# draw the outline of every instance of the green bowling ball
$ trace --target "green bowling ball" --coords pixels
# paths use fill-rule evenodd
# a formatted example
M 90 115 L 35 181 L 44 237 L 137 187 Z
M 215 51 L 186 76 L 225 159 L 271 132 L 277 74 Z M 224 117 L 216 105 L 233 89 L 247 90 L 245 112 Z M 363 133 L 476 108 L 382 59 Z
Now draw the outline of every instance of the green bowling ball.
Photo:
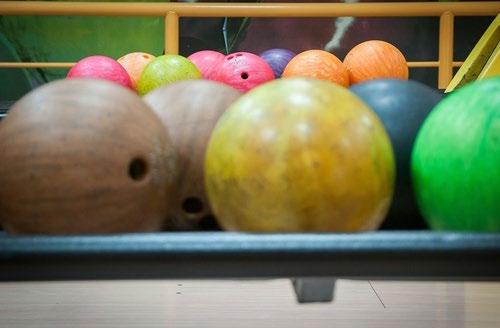
M 412 156 L 412 173 L 417 200 L 424 216 L 431 227 L 437 230 L 500 232 L 500 77 L 473 83 L 451 94 L 438 104 L 424 123 L 417 137 Z
M 144 95 L 160 86 L 170 84 L 179 81 L 194 79 L 201 79 L 201 73 L 195 65 L 185 57 L 178 55 L 163 55 L 152 60 L 144 69 L 137 83 L 137 90 L 140 95 Z

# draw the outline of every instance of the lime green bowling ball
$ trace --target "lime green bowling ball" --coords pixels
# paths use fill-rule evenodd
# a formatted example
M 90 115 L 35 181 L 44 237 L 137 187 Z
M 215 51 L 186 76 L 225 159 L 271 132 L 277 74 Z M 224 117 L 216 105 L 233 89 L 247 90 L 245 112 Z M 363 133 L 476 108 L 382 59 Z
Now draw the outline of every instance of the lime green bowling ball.
M 474 83 L 456 91 L 438 104 L 424 123 L 417 137 L 412 156 L 412 173 L 417 200 L 424 216 L 433 229 L 442 230 L 500 232 L 500 77 L 492 79 Z
M 386 215 L 393 194 L 395 170 L 394 156 L 389 138 L 375 113 L 350 91 L 335 84 L 319 80 L 291 78 L 270 82 L 252 90 L 234 102 L 222 116 L 213 131 L 207 150 L 205 162 L 205 180 L 207 193 L 216 218 L 226 230 L 271 232 L 304 231 L 340 231 L 349 232 L 371 230 L 378 227 Z
M 140 95 L 144 95 L 153 90 L 163 85 L 165 85 L 179 81 L 195 79 L 200 79 L 202 76 L 196 65 L 183 56 L 177 55 L 165 55 L 154 58 L 149 64 L 147 64 L 142 73 L 137 84 L 137 91 Z

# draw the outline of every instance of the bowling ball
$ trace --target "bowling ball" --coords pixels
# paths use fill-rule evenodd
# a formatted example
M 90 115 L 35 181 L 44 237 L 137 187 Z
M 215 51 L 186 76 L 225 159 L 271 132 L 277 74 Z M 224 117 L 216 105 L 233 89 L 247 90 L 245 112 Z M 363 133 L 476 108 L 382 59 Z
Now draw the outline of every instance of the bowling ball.
M 349 51 L 344 60 L 344 64 L 348 71 L 351 84 L 355 84 L 372 79 L 387 79 L 391 78 L 407 80 L 409 75 L 408 66 L 405 58 L 401 51 L 391 44 L 387 42 L 378 40 L 370 40 L 359 44 Z
M 11 233 L 50 234 L 68 234 L 115 233 L 159 230 L 167 214 L 175 175 L 175 153 L 163 124 L 141 99 L 131 91 L 106 81 L 83 79 L 53 81 L 32 91 L 17 102 L 0 125 L 0 219 L 2 226 Z
M 129 75 L 133 89 L 136 89 L 138 81 L 146 65 L 156 57 L 148 53 L 140 52 L 134 52 L 128 54 L 121 57 L 117 60 L 125 69 Z
M 280 79 L 261 86 L 241 97 L 222 115 L 210 138 L 205 163 L 205 181 L 208 196 L 216 217 L 225 229 L 262 232 L 325 231 L 351 232 L 376 229 L 383 220 L 391 202 L 394 180 L 394 157 L 389 139 L 379 119 L 358 97 L 348 90 L 331 83 L 313 79 Z
M 132 84 L 129 75 L 122 65 L 121 65 L 114 59 L 104 56 L 91 56 L 84 58 L 75 64 L 69 71 L 66 78 L 86 78 L 107 80 L 121 85 L 128 88 L 132 88 Z
M 225 57 L 222 53 L 216 51 L 208 50 L 201 50 L 203 51 L 196 52 L 189 56 L 188 59 L 195 64 L 200 71 L 204 79 L 214 80 L 214 75 L 217 71 L 219 66 Z
M 411 154 L 416 136 L 424 120 L 434 107 L 442 98 L 441 94 L 435 90 L 415 81 L 408 81 L 393 79 L 386 79 L 382 80 L 372 80 L 352 86 L 351 90 L 368 105 L 374 110 L 382 122 L 390 138 L 394 150 L 396 162 L 396 185 L 394 197 L 387 217 L 382 226 L 383 229 L 419 229 L 426 228 L 426 224 L 420 214 L 415 199 L 412 186 L 410 170 Z
M 332 82 L 345 87 L 349 87 L 349 77 L 346 69 L 341 61 L 334 55 L 328 52 L 321 50 L 309 50 L 301 53 L 296 56 L 289 62 L 284 71 L 282 77 L 309 77 Z
M 442 230 L 500 232 L 500 77 L 473 83 L 457 90 L 440 102 L 425 121 L 417 137 L 412 156 L 412 174 L 418 203 L 426 220 L 433 229 Z
M 220 65 L 215 80 L 229 85 L 242 92 L 246 92 L 251 89 L 259 85 L 274 79 L 274 74 L 269 64 L 257 55 L 245 52 L 238 52 L 226 56 Z
M 137 84 L 137 90 L 140 95 L 144 95 L 153 90 L 163 85 L 169 84 L 178 81 L 201 78 L 201 73 L 195 65 L 185 57 L 178 55 L 164 55 L 157 57 L 148 64 L 147 64 L 142 73 Z
M 269 64 L 273 71 L 275 78 L 280 78 L 286 66 L 289 62 L 296 54 L 290 50 L 278 48 L 273 48 L 275 49 L 270 49 L 263 52 L 259 55 L 264 60 Z
M 167 228 L 179 230 L 199 230 L 204 228 L 213 220 L 209 203 L 207 199 L 204 184 L 204 161 L 207 143 L 214 127 L 219 118 L 230 104 L 234 102 L 240 95 L 238 91 L 226 85 L 206 80 L 191 80 L 176 83 L 156 89 L 145 96 L 144 100 L 160 118 L 163 123 L 167 128 L 177 154 L 179 166 L 177 184 L 168 222 Z

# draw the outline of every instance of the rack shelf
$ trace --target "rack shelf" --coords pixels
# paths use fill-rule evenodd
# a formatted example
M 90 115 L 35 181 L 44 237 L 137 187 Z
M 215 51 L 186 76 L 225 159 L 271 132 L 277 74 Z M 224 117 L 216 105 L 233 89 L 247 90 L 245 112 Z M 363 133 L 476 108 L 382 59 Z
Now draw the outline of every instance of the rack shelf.
M 320 277 L 368 279 L 455 280 L 500 280 L 500 234 L 417 232 L 405 232 L 400 231 L 345 234 L 249 234 L 222 232 L 131 234 L 127 235 L 54 237 L 44 236 L 20 236 L 14 237 L 0 234 L 0 281 L 37 280 L 145 279 L 202 278 L 251 278 Z

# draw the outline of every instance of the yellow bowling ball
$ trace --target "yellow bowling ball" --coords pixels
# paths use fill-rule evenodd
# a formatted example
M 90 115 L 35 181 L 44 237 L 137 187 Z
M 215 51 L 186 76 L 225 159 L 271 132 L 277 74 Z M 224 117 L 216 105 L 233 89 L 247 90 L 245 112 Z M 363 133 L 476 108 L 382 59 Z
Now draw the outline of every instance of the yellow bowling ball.
M 228 230 L 271 232 L 323 231 L 340 232 L 350 232 L 376 229 L 382 222 L 388 210 L 393 194 L 395 174 L 394 154 L 388 137 L 379 119 L 363 102 L 348 90 L 331 83 L 318 80 L 293 78 L 271 82 L 254 89 L 232 104 L 219 121 L 213 132 L 208 146 L 205 163 L 205 183 L 211 206 L 220 224 Z

